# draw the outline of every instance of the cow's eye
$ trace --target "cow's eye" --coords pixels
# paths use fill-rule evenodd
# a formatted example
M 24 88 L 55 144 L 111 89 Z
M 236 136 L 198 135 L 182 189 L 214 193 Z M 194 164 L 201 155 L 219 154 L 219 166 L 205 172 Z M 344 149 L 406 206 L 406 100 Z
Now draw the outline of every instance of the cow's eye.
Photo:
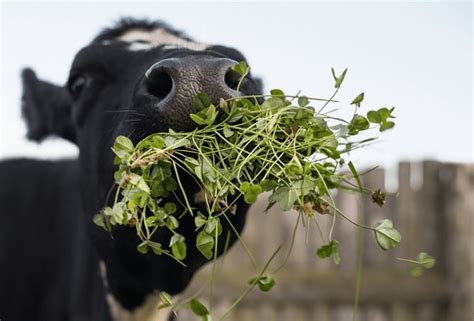
M 81 75 L 76 77 L 70 82 L 69 89 L 74 99 L 77 99 L 81 94 L 84 89 L 90 84 L 91 80 L 91 78 L 86 75 Z

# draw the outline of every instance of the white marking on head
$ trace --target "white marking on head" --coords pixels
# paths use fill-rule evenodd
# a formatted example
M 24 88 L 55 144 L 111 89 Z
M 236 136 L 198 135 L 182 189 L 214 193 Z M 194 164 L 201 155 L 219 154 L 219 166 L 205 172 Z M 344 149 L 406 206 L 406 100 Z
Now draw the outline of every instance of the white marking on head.
M 177 47 L 190 49 L 199 51 L 204 50 L 210 45 L 207 44 L 191 41 L 181 38 L 169 32 L 162 28 L 158 28 L 150 31 L 141 30 L 139 29 L 132 29 L 126 32 L 116 39 L 118 40 L 131 43 L 129 50 L 135 51 L 138 50 L 144 50 L 163 45 L 172 45 Z
M 177 45 L 171 44 L 166 44 L 168 45 L 163 45 L 162 49 L 167 50 L 176 49 L 183 48 Z
M 109 291 L 106 273 L 106 267 L 104 262 L 101 260 L 99 264 L 100 268 L 100 272 L 104 286 L 107 292 L 106 299 L 112 319 L 115 321 L 167 321 L 171 313 L 171 308 L 167 308 L 159 309 L 157 308 L 160 302 L 159 292 L 155 292 L 148 295 L 142 305 L 132 310 L 128 310 L 122 307 L 122 306 Z
M 132 42 L 128 48 L 127 49 L 131 51 L 135 51 L 146 50 L 153 49 L 151 48 L 156 47 L 154 45 L 150 43 L 136 42 Z

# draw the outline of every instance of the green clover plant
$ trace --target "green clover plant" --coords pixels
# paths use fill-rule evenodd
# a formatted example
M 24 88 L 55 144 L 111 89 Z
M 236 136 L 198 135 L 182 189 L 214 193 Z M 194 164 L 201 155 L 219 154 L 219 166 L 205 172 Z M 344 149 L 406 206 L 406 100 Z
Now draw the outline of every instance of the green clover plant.
M 353 98 L 354 112 L 351 119 L 344 119 L 323 111 L 339 90 L 347 72 L 347 68 L 339 75 L 332 69 L 336 90 L 330 99 L 320 99 L 299 95 L 291 96 L 278 89 L 271 90 L 269 95 L 236 97 L 222 100 L 215 106 L 207 94 L 199 93 L 193 101 L 197 111 L 189 115 L 198 127 L 190 132 L 171 131 L 152 134 L 136 144 L 124 136 L 117 137 L 112 149 L 117 167 L 114 178 L 117 187 L 113 205 L 105 208 L 94 217 L 94 222 L 108 231 L 118 224 L 134 228 L 141 241 L 136 250 L 144 254 L 167 255 L 183 265 L 189 247 L 194 245 L 207 260 L 215 260 L 222 232 L 222 220 L 226 220 L 226 214 L 235 210 L 236 198 L 252 205 L 264 191 L 270 194 L 268 207 L 279 206 L 282 211 L 296 210 L 300 218 L 309 221 L 320 215 L 332 215 L 333 221 L 327 240 L 320 229 L 322 245 L 315 254 L 321 258 L 332 258 L 336 265 L 341 261 L 338 251 L 339 242 L 331 237 L 337 215 L 359 227 L 373 231 L 376 242 L 382 250 L 391 250 L 401 242 L 401 236 L 388 218 L 372 226 L 366 226 L 353 221 L 338 209 L 331 195 L 332 190 L 346 190 L 367 193 L 350 158 L 350 152 L 363 147 L 376 138 L 361 135 L 375 127 L 381 132 L 394 127 L 393 116 L 394 108 L 381 108 L 364 113 L 360 112 L 364 92 Z M 203 213 L 192 206 L 180 179 L 183 173 L 192 177 L 203 191 L 207 212 Z M 249 288 L 230 308 L 225 315 L 256 285 L 265 293 L 275 286 L 276 282 L 272 275 L 266 272 L 269 261 L 261 273 L 248 281 Z M 193 216 L 196 229 L 196 243 L 191 245 L 177 230 L 184 214 Z M 196 297 L 183 305 L 204 321 L 210 319 L 210 312 Z M 415 260 L 400 259 L 416 265 L 413 275 L 419 275 L 422 268 L 431 268 L 435 261 L 424 252 Z M 167 245 L 152 241 L 152 237 L 163 230 L 169 230 L 172 235 Z M 233 68 L 241 77 L 238 87 L 249 72 L 248 66 L 242 61 Z M 383 207 L 385 195 L 381 190 L 370 191 L 374 202 Z M 160 307 L 178 306 L 163 292 Z M 343 164 L 348 164 L 349 174 L 340 170 Z M 178 201 L 172 202 L 166 199 L 171 195 Z M 258 97 L 264 98 L 262 104 L 257 101 Z M 357 184 L 350 183 L 354 179 Z

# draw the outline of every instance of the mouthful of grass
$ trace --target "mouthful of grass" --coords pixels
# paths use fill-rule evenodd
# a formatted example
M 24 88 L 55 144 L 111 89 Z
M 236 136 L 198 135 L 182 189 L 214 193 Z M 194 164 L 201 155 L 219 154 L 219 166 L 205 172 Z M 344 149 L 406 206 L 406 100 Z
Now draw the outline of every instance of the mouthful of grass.
M 272 90 L 269 95 L 221 99 L 218 105 L 214 105 L 205 93 L 198 94 L 193 101 L 198 112 L 189 116 L 198 126 L 194 131 L 155 133 L 134 145 L 128 137 L 118 136 L 112 149 L 116 156 L 115 163 L 118 167 L 114 177 L 117 189 L 113 206 L 105 208 L 94 217 L 94 222 L 109 231 L 116 225 L 124 225 L 134 229 L 141 242 L 136 249 L 143 254 L 152 251 L 158 255 L 167 255 L 184 265 L 188 246 L 185 237 L 177 232 L 182 217 L 190 214 L 194 219 L 197 237 L 195 246 L 208 261 L 216 258 L 217 243 L 222 232 L 222 222 L 235 212 L 236 201 L 242 199 L 248 204 L 256 203 L 259 194 L 270 192 L 267 209 L 277 205 L 283 211 L 295 210 L 304 220 L 319 215 L 331 215 L 334 223 L 324 244 L 317 252 L 317 257 L 332 258 L 337 265 L 340 260 L 337 250 L 338 242 L 331 237 L 337 215 L 341 216 L 357 226 L 372 231 L 381 250 L 390 250 L 400 242 L 401 237 L 388 218 L 371 227 L 352 222 L 338 208 L 331 195 L 331 190 L 343 190 L 370 194 L 374 203 L 383 206 L 386 195 L 381 190 L 369 191 L 362 186 L 358 173 L 350 157 L 350 152 L 363 147 L 376 139 L 362 134 L 367 131 L 377 129 L 381 132 L 393 128 L 393 108 L 381 108 L 363 113 L 360 107 L 365 95 L 360 93 L 351 103 L 352 116 L 347 119 L 337 117 L 337 111 L 326 112 L 338 92 L 346 74 L 346 69 L 338 77 L 332 69 L 336 92 L 328 99 L 311 98 L 299 95 L 289 96 L 280 90 Z M 183 175 L 189 175 L 202 192 L 205 211 L 195 209 L 182 181 Z M 263 272 L 248 282 L 252 287 L 258 285 L 262 291 L 269 291 L 276 281 Z M 165 228 L 173 234 L 168 245 L 152 241 L 153 235 Z M 244 78 L 249 71 L 245 63 L 240 63 L 233 68 Z M 169 195 L 174 195 L 175 202 L 165 201 Z M 165 296 L 163 305 L 171 305 L 169 298 Z M 350 171 L 343 172 L 340 168 L 347 165 Z M 202 304 L 198 301 L 190 301 L 190 306 L 198 304 Z

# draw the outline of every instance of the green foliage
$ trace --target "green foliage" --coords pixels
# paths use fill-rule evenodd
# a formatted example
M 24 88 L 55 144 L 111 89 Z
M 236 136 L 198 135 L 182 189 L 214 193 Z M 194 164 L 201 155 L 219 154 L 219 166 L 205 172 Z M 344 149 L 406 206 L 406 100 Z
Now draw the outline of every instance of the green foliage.
M 278 97 L 285 99 L 286 97 L 284 93 L 281 89 L 272 89 L 270 92 L 271 96 Z
M 209 311 L 204 304 L 199 301 L 198 299 L 194 298 L 189 302 L 189 306 L 192 312 L 197 316 L 201 318 L 201 320 L 205 321 L 210 320 L 210 316 Z
M 199 251 L 209 260 L 212 258 L 213 254 L 214 244 L 214 240 L 213 236 L 208 233 L 204 230 L 203 230 L 197 235 L 196 242 L 196 246 Z
M 379 246 L 382 250 L 389 250 L 397 246 L 401 241 L 401 236 L 399 232 L 393 227 L 392 221 L 388 219 L 384 219 L 376 224 L 374 228 L 374 232 L 376 241 Z
M 120 158 L 124 158 L 128 157 L 132 154 L 134 150 L 134 146 L 131 140 L 128 138 L 124 136 L 118 136 L 116 139 L 112 149 L 116 155 Z
M 239 74 L 239 75 L 243 77 L 249 72 L 249 68 L 246 62 L 244 61 L 242 61 L 232 67 L 232 71 L 233 70 Z
M 243 193 L 244 197 L 244 201 L 249 204 L 254 204 L 257 199 L 258 195 L 262 193 L 263 189 L 261 185 L 257 184 L 252 184 L 248 182 L 243 182 L 240 187 L 240 191 Z
M 287 211 L 291 209 L 298 198 L 298 195 L 295 189 L 287 186 L 282 186 L 284 187 L 280 187 L 274 191 L 270 197 L 269 201 L 271 204 L 276 203 L 278 203 L 280 207 L 283 211 Z
M 170 241 L 170 246 L 172 250 L 172 255 L 179 260 L 184 260 L 186 256 L 187 250 L 185 239 L 182 235 L 178 234 L 174 234 Z
M 261 275 L 263 276 L 258 276 L 250 279 L 248 282 L 249 285 L 257 284 L 262 292 L 267 292 L 271 290 L 275 285 L 276 283 L 275 279 L 268 275 Z
M 217 115 L 217 111 L 215 106 L 211 104 L 211 105 L 200 110 L 199 112 L 195 113 L 191 113 L 190 116 L 193 121 L 199 125 L 205 125 L 209 126 L 213 124 L 216 119 Z
M 242 82 L 246 75 L 248 75 L 250 71 L 250 69 L 245 61 L 242 61 L 232 67 L 232 70 L 239 74 L 241 77 L 238 84 L 236 88 L 237 92 L 240 89 Z
M 417 260 L 423 268 L 428 269 L 432 268 L 435 265 L 436 261 L 433 257 L 424 252 L 418 253 Z
M 355 114 L 348 127 L 350 136 L 351 135 L 356 135 L 361 131 L 367 130 L 370 126 L 369 122 L 366 117 L 356 114 Z
M 351 105 L 357 105 L 355 106 L 360 107 L 360 105 L 364 98 L 364 94 L 363 92 L 361 93 L 356 97 L 354 99 L 351 103 Z
M 393 127 L 393 109 L 382 108 L 369 111 L 365 117 L 359 111 L 365 93 L 360 94 L 351 102 L 356 107 L 353 117 L 348 120 L 322 113 L 340 88 L 347 72 L 346 68 L 338 77 L 332 68 L 336 91 L 329 100 L 299 96 L 288 96 L 280 89 L 272 89 L 261 104 L 254 97 L 235 97 L 221 100 L 215 106 L 207 94 L 201 93 L 192 99 L 197 111 L 189 116 L 198 128 L 189 132 L 176 132 L 154 133 L 136 144 L 124 136 L 117 137 L 112 149 L 116 156 L 114 162 L 117 166 L 114 178 L 117 188 L 113 204 L 104 208 L 93 219 L 94 223 L 108 231 L 118 225 L 134 227 L 140 241 L 136 250 L 145 255 L 166 255 L 185 266 L 188 246 L 195 246 L 208 261 L 216 258 L 218 244 L 223 245 L 221 237 L 227 213 L 234 214 L 240 198 L 247 204 L 254 204 L 262 193 L 267 192 L 269 196 L 268 208 L 276 204 L 284 211 L 294 210 L 308 222 L 318 215 L 332 215 L 333 219 L 328 243 L 322 235 L 323 245 L 315 252 L 319 258 L 332 258 L 335 264 L 339 264 L 338 242 L 331 235 L 338 214 L 356 226 L 374 231 L 376 243 L 384 250 L 393 249 L 402 239 L 390 220 L 384 220 L 373 227 L 365 226 L 351 220 L 338 210 L 330 192 L 335 190 L 366 193 L 354 164 L 349 158 L 350 152 L 363 147 L 374 139 L 361 135 L 367 133 L 371 123 L 377 125 L 381 132 Z M 191 177 L 202 191 L 206 212 L 202 213 L 194 207 L 193 196 L 186 194 L 187 186 L 182 185 L 183 175 Z M 263 272 L 248 282 L 250 288 L 257 285 L 265 293 L 275 286 L 275 279 Z M 180 231 L 180 220 L 187 215 L 193 216 L 195 228 L 195 245 L 185 241 L 189 234 Z M 203 320 L 210 320 L 209 309 L 194 297 L 186 306 Z M 249 71 L 247 64 L 242 61 L 231 69 L 241 76 L 237 89 Z M 372 193 L 372 200 L 383 207 L 386 194 L 378 190 Z M 152 240 L 165 229 L 171 236 L 168 242 L 162 244 Z M 173 306 L 171 297 L 163 292 L 159 308 Z M 426 268 L 435 261 L 427 255 L 418 257 L 421 267 Z M 343 164 L 348 164 L 350 175 L 340 170 Z M 318 111 L 313 105 L 321 101 L 325 103 Z M 350 178 L 355 178 L 357 185 L 351 183 Z
M 334 68 L 331 68 L 332 74 L 335 81 L 335 88 L 339 89 L 345 77 L 347 70 L 347 68 L 342 72 L 340 76 L 336 76 Z
M 310 103 L 308 98 L 305 96 L 301 96 L 299 97 L 298 98 L 298 104 L 300 107 L 304 107 L 308 105 Z
M 367 113 L 367 117 L 370 122 L 379 125 L 379 131 L 382 132 L 389 129 L 393 128 L 396 124 L 388 119 L 392 118 L 396 118 L 392 115 L 393 110 L 394 112 L 394 106 L 390 109 L 384 107 L 377 110 L 378 111 L 372 110 Z
M 204 109 L 208 107 L 212 104 L 211 99 L 206 93 L 198 93 L 193 99 L 193 105 L 196 107 L 198 111 L 202 111 Z
M 348 164 L 348 166 L 352 174 L 356 180 L 357 184 L 357 186 L 360 192 L 363 192 L 363 187 L 358 173 L 352 161 L 349 161 Z
M 114 176 L 118 187 L 116 201 L 113 207 L 107 207 L 93 219 L 101 227 L 108 229 L 116 225 L 136 226 L 138 235 L 143 243 L 138 248 L 140 252 L 147 253 L 150 249 L 157 253 L 170 255 L 180 262 L 185 259 L 187 251 L 184 236 L 175 236 L 168 248 L 150 244 L 153 234 L 164 228 L 178 234 L 180 216 L 195 214 L 184 188 L 179 182 L 182 171 L 194 177 L 206 196 L 208 213 L 194 216 L 197 230 L 196 246 L 207 259 L 213 258 L 214 247 L 222 229 L 218 217 L 235 206 L 229 202 L 229 195 L 241 196 L 247 204 L 253 204 L 263 192 L 270 192 L 269 205 L 277 204 L 284 211 L 305 209 L 305 214 L 327 213 L 327 200 L 331 189 L 339 188 L 346 176 L 337 172 L 344 156 L 354 149 L 362 147 L 367 140 L 352 140 L 352 137 L 369 128 L 369 121 L 364 116 L 355 114 L 350 122 L 317 113 L 310 103 L 313 98 L 299 95 L 295 106 L 281 89 L 273 89 L 269 97 L 261 104 L 247 98 L 221 99 L 218 107 L 212 104 L 209 96 L 203 93 L 197 95 L 192 102 L 198 111 L 190 116 L 199 128 L 191 132 L 178 132 L 158 133 L 151 135 L 135 145 L 127 137 L 118 136 L 112 149 L 116 155 L 117 171 Z M 244 75 L 250 71 L 244 62 L 233 67 L 235 72 Z M 334 75 L 339 87 L 345 76 L 346 70 L 339 76 Z M 380 110 L 380 120 L 385 119 L 392 114 Z M 355 178 L 353 163 L 349 162 Z M 360 103 L 361 97 L 353 102 Z M 173 195 L 177 200 L 169 199 Z
M 338 241 L 333 239 L 330 243 L 322 246 L 317 250 L 316 254 L 321 258 L 327 258 L 332 257 L 335 264 L 337 265 L 339 264 L 341 259 L 340 258 L 338 251 L 338 247 L 339 243 Z
M 166 292 L 165 291 L 161 291 L 159 297 L 160 295 L 160 302 L 158 306 L 158 309 L 166 308 L 172 306 L 173 304 L 172 296 Z
M 421 252 L 417 255 L 416 260 L 412 260 L 408 259 L 398 258 L 398 260 L 406 262 L 411 264 L 412 265 L 409 270 L 410 275 L 414 277 L 418 277 L 422 275 L 424 270 L 433 268 L 436 262 L 436 260 L 425 252 Z

